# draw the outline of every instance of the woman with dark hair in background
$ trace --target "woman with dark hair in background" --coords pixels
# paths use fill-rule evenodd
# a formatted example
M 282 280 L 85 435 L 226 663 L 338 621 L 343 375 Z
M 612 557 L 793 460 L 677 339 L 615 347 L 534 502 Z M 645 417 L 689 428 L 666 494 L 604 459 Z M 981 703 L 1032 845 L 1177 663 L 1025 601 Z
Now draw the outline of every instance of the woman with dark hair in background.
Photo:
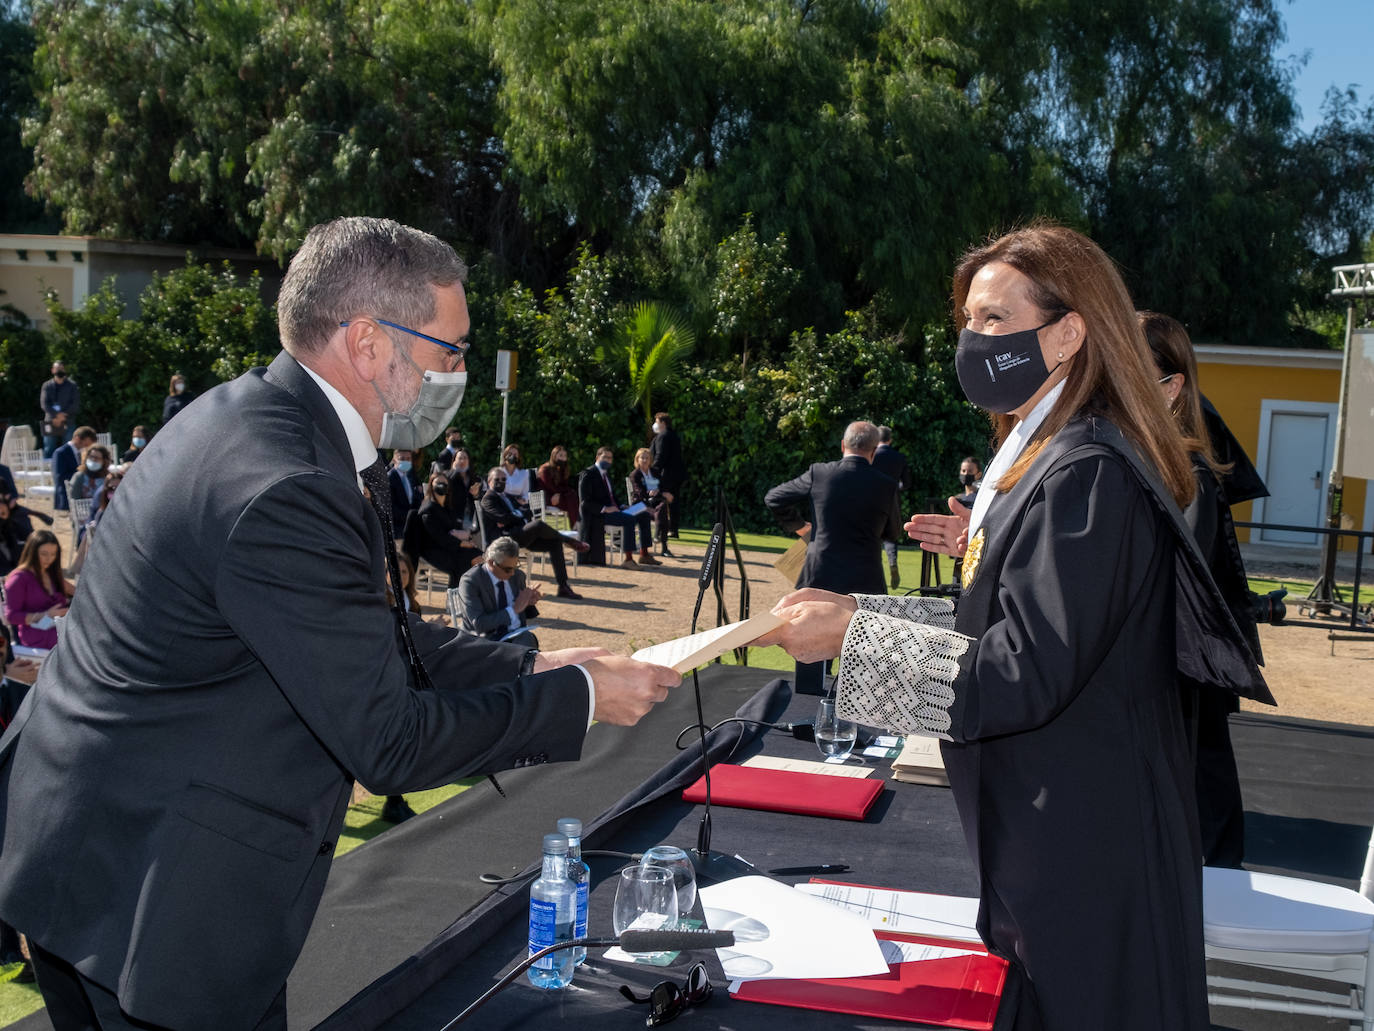
M 455 516 L 465 526 L 476 526 L 475 500 L 480 497 L 484 489 L 483 480 L 473 471 L 471 455 L 465 447 L 458 447 L 453 454 L 450 466 L 446 473 L 449 483 L 450 506 Z
M 475 546 L 472 532 L 464 527 L 460 509 L 456 508 L 448 476 L 442 472 L 433 472 L 426 486 L 425 499 L 418 510 L 423 532 L 419 548 L 419 556 L 455 580 L 476 563 L 482 561 L 482 550 Z
M 569 455 L 566 447 L 559 445 L 551 449 L 549 460 L 538 468 L 536 475 L 540 487 L 545 493 L 545 505 L 556 509 L 567 517 L 569 527 L 576 530 L 579 517 L 579 501 L 575 484 L 571 478 Z
M 1179 672 L 1267 701 L 1272 700 L 1179 515 L 1196 490 L 1187 450 L 1167 410 L 1128 294 L 1110 259 L 1090 240 L 1067 228 L 1037 224 L 966 254 L 954 277 L 958 377 L 968 399 L 991 413 L 999 450 L 986 472 L 969 523 L 957 515 L 917 515 L 906 527 L 925 549 L 965 555 L 957 617 L 949 600 L 796 591 L 775 608 L 788 622 L 755 643 L 782 645 L 803 663 L 839 655 L 838 694 L 841 714 L 868 724 L 940 736 L 949 781 L 980 881 L 978 929 L 989 949 L 1012 964 L 1003 1001 L 1017 1030 L 1205 1031 L 1209 1026 L 1203 947 L 1200 849 L 1187 732 L 1178 694 Z
M 162 417 L 162 423 L 166 424 L 192 400 L 192 395 L 188 392 L 185 377 L 180 373 L 176 373 L 170 378 L 168 394 L 164 401 Z
M 18 564 L 6 577 L 4 583 L 4 615 L 6 623 L 17 627 L 18 643 L 30 647 L 51 649 L 57 642 L 56 619 L 66 614 L 74 589 L 63 575 L 60 542 L 50 530 L 41 530 L 33 532 L 24 544 Z
M 1203 416 L 1194 351 L 1185 328 L 1170 316 L 1152 312 L 1137 313 L 1152 354 L 1164 395 L 1189 451 L 1197 484 L 1197 494 L 1183 515 L 1257 663 L 1262 664 L 1262 654 L 1243 561 L 1220 478 L 1227 468 L 1215 461 Z M 1241 868 L 1244 848 L 1244 813 L 1239 778 L 1229 732 L 1229 714 L 1240 710 L 1237 696 L 1207 684 L 1185 681 L 1181 686 L 1186 710 L 1194 721 L 1197 802 L 1205 865 Z

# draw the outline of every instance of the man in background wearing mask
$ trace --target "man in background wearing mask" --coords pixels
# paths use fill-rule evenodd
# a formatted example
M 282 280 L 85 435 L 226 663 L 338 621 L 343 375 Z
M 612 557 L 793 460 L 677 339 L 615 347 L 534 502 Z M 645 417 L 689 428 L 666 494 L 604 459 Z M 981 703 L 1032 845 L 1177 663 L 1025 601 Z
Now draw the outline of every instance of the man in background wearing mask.
M 586 648 L 544 654 L 399 616 L 386 602 L 386 568 L 395 568 L 381 448 L 423 448 L 448 424 L 462 398 L 469 319 L 462 282 L 466 269 L 449 246 L 429 235 L 381 218 L 345 218 L 312 228 L 285 275 L 278 303 L 283 352 L 271 363 L 205 394 L 147 447 L 100 527 L 109 544 L 92 553 L 58 645 L 44 663 L 35 694 L 0 741 L 0 917 L 28 935 L 53 1026 L 144 1027 L 284 1028 L 286 980 L 318 907 L 355 778 L 375 794 L 397 794 L 495 770 L 578 758 L 590 720 L 633 725 L 681 679 L 673 671 Z M 220 455 L 214 476 L 205 476 L 205 455 Z
M 146 427 L 139 425 L 133 427 L 131 437 L 131 448 L 124 452 L 121 458 L 121 464 L 127 464 L 136 460 L 147 445 L 149 437 Z
M 445 432 L 446 446 L 438 453 L 431 466 L 431 471 L 439 471 L 448 472 L 452 467 L 457 452 L 462 445 L 462 436 L 461 431 L 454 427 L 449 427 Z
M 52 378 L 42 384 L 40 391 L 40 405 L 43 415 L 43 452 L 45 458 L 51 458 L 55 449 L 71 439 L 75 425 L 75 417 L 80 411 L 80 393 L 78 385 L 68 375 L 63 362 L 55 361 L 51 367 Z
M 396 449 L 393 454 L 391 467 L 388 472 L 388 483 L 390 488 L 393 536 L 399 540 L 403 535 L 406 519 L 411 511 L 418 511 L 424 495 L 414 468 L 415 451 L 407 449 Z

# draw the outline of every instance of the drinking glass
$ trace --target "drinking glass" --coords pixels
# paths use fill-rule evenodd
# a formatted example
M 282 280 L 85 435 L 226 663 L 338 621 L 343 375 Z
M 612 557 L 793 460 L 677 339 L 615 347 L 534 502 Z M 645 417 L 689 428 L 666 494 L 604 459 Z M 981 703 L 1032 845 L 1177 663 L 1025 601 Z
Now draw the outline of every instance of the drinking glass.
M 671 929 L 676 925 L 678 918 L 678 902 L 672 872 L 663 868 L 635 865 L 620 870 L 613 917 L 613 926 L 617 936 L 630 929 L 641 930 Z M 637 954 L 646 959 L 662 957 L 666 952 Z
M 693 864 L 685 851 L 675 846 L 667 845 L 658 845 L 645 852 L 641 862 L 641 867 L 655 867 L 670 870 L 677 893 L 678 913 L 680 918 L 690 915 L 696 899 L 696 884 Z
M 819 703 L 815 725 L 815 743 L 823 756 L 847 759 L 851 753 L 857 737 L 857 724 L 839 717 L 836 711 L 836 704 L 834 698 L 824 698 Z

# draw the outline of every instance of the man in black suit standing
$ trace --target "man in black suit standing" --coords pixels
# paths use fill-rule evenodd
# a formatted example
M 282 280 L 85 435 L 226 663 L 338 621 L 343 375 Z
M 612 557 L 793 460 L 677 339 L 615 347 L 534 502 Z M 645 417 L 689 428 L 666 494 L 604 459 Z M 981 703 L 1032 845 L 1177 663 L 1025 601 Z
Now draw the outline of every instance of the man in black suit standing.
M 881 562 L 883 540 L 900 529 L 895 481 L 873 468 L 872 460 L 878 441 L 877 427 L 867 422 L 853 422 L 846 428 L 841 442 L 842 458 L 836 462 L 813 464 L 802 476 L 768 490 L 764 502 L 785 527 L 808 540 L 807 555 L 795 587 L 815 587 L 839 593 L 887 594 Z M 795 689 L 804 693 L 823 693 L 825 663 L 797 664 Z
M 653 426 L 655 435 L 650 444 L 650 470 L 660 481 L 660 491 L 668 504 L 669 536 L 678 538 L 678 521 L 682 490 L 687 478 L 687 471 L 682 452 L 680 435 L 673 429 L 670 415 L 665 412 L 657 412 Z
M 909 465 L 905 455 L 891 444 L 892 432 L 889 426 L 881 425 L 877 427 L 878 445 L 872 460 L 873 467 L 895 481 L 897 485 L 897 507 L 899 515 L 904 514 L 904 494 L 911 487 L 911 475 Z M 887 557 L 892 588 L 896 589 L 901 585 L 897 562 L 897 536 L 883 539 L 883 549 Z
M 525 628 L 530 620 L 538 615 L 536 604 L 541 598 L 539 588 L 527 586 L 525 574 L 519 568 L 519 544 L 511 538 L 502 536 L 492 541 L 486 549 L 484 562 L 468 570 L 461 578 L 458 586 L 464 630 L 479 636 L 521 644 L 526 647 L 538 648 L 538 642 L 533 633 Z
M 414 469 L 415 452 L 408 449 L 396 449 L 393 453 L 391 466 L 388 472 L 394 537 L 399 540 L 403 535 L 407 517 L 413 511 L 418 511 L 424 496 Z
M 151 443 L 101 522 L 102 547 L 92 552 L 56 647 L 44 663 L 37 685 L 0 743 L 0 917 L 28 935 L 49 1016 L 57 1028 L 284 1028 L 286 981 L 318 906 L 355 778 L 377 794 L 400 794 L 476 773 L 578 758 L 589 719 L 632 725 L 681 678 L 673 672 L 588 648 L 543 654 L 406 618 L 386 603 L 386 569 L 396 566 L 385 509 L 389 494 L 378 448 L 422 448 L 446 425 L 461 401 L 468 322 L 462 261 L 436 238 L 386 219 L 346 218 L 313 228 L 287 270 L 277 308 L 284 352 L 271 363 L 207 392 Z M 213 476 L 205 476 L 205 455 L 220 456 Z
M 436 471 L 448 472 L 452 467 L 456 453 L 462 445 L 462 433 L 455 427 L 450 427 L 445 431 L 446 445 L 438 454 L 431 465 L 431 472 Z

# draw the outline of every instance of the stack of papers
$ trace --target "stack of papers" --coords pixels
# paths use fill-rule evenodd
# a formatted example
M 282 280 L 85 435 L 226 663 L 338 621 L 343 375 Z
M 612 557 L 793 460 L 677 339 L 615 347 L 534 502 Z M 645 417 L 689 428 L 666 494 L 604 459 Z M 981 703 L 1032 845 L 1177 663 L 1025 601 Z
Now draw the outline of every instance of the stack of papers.
M 893 763 L 893 779 L 901 782 L 948 787 L 949 783 L 939 745 L 939 739 L 911 734 L 906 737 L 904 746 Z
M 752 641 L 783 623 L 779 617 L 769 612 L 740 621 L 638 650 L 631 656 L 634 660 L 670 667 L 682 675 Z

